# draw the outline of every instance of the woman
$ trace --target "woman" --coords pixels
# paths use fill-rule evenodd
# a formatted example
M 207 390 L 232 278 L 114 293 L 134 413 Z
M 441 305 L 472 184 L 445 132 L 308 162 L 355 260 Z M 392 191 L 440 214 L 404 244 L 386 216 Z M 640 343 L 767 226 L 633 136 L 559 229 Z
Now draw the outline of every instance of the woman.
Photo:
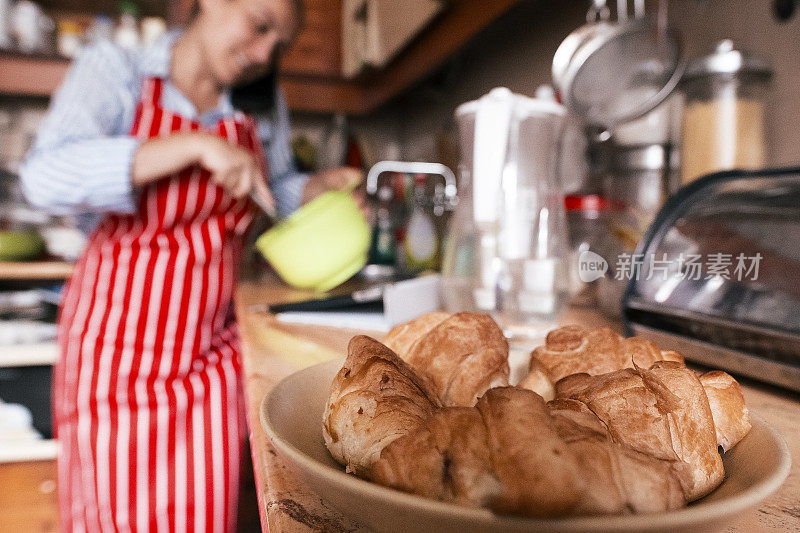
M 342 187 L 359 175 L 352 170 L 340 169 L 309 178 L 294 171 L 289 150 L 287 112 L 280 96 L 274 113 L 260 123 L 232 107 L 229 88 L 267 75 L 277 51 L 290 44 L 302 18 L 296 0 L 200 0 L 197 12 L 184 34 L 171 34 L 147 51 L 127 52 L 106 43 L 87 50 L 71 69 L 55 98 L 21 175 L 30 202 L 59 214 L 103 215 L 66 289 L 59 321 L 59 343 L 63 354 L 54 373 L 54 419 L 59 444 L 59 486 L 63 531 L 227 531 L 234 530 L 243 421 L 239 402 L 240 346 L 231 302 L 243 236 L 255 212 L 249 193 L 272 204 L 285 214 L 328 187 Z

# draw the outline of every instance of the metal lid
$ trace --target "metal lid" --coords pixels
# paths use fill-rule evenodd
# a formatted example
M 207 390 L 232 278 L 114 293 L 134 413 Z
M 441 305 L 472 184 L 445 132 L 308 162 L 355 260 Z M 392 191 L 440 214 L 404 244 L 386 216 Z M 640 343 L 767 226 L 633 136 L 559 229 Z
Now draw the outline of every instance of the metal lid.
M 713 53 L 707 56 L 692 61 L 684 74 L 684 78 L 692 78 L 710 75 L 747 73 L 771 77 L 772 70 L 767 62 L 744 51 L 735 49 L 733 41 L 728 38 L 717 43 Z

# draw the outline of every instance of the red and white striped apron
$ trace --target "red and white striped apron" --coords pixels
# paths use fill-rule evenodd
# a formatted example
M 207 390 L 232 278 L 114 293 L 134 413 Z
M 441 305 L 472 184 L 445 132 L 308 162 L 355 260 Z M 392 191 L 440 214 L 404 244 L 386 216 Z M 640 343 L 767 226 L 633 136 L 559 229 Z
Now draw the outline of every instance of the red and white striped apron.
M 253 217 L 249 199 L 236 200 L 209 179 L 208 172 L 195 166 L 142 188 L 135 215 L 108 214 L 91 236 L 87 248 L 67 286 L 59 320 L 59 341 L 62 357 L 55 368 L 53 401 L 55 426 L 60 448 L 58 460 L 61 515 L 63 531 L 231 531 L 235 526 L 243 420 L 240 405 L 240 349 L 232 299 L 243 236 Z M 204 128 L 159 106 L 163 80 L 152 78 L 144 82 L 131 135 L 141 140 Z M 253 120 L 239 113 L 235 118 L 221 120 L 211 131 L 254 152 L 264 162 Z

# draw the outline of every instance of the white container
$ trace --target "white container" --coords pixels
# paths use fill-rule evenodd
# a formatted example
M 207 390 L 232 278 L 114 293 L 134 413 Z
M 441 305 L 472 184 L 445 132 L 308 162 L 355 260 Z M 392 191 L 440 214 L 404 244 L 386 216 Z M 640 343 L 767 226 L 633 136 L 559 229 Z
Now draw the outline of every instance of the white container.
M 490 313 L 508 333 L 525 335 L 526 328 L 539 334 L 542 323 L 554 323 L 567 302 L 569 284 L 566 274 L 568 249 L 562 193 L 558 173 L 558 157 L 563 131 L 565 109 L 554 102 L 528 98 L 499 87 L 478 100 L 461 105 L 456 112 L 461 138 L 462 158 L 460 166 L 459 200 L 450 227 L 443 262 L 443 298 L 448 312 L 475 311 Z

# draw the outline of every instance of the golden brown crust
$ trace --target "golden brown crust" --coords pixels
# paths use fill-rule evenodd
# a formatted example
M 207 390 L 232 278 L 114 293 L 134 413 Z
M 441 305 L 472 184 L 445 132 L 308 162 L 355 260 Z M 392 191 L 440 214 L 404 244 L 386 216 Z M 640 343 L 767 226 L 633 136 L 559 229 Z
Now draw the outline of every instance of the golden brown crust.
M 649 456 L 668 461 L 680 460 L 690 465 L 692 477 L 690 484 L 683 480 L 683 488 L 689 502 L 702 497 L 720 484 L 724 474 L 721 460 L 717 451 L 712 415 L 702 386 L 693 372 L 680 363 L 660 360 L 649 369 L 624 369 L 599 376 L 583 374 L 568 376 L 556 384 L 556 393 L 558 398 L 571 398 L 581 401 L 605 423 L 613 440 Z
M 451 316 L 448 312 L 431 312 L 423 315 L 411 321 L 400 324 L 390 330 L 382 343 L 389 348 L 402 358 L 405 359 L 408 353 L 415 342 L 422 337 L 439 324 Z
M 721 458 L 718 452 L 716 435 L 712 414 L 706 394 L 700 381 L 694 372 L 678 362 L 662 361 L 655 363 L 648 372 L 659 380 L 674 394 L 680 398 L 681 405 L 667 414 L 672 431 L 673 447 L 680 458 L 691 466 L 694 477 L 694 485 L 689 494 L 690 501 L 703 497 L 717 487 L 724 479 L 724 470 Z
M 381 484 L 423 496 L 470 506 L 485 506 L 499 493 L 500 485 L 492 470 L 489 458 L 486 428 L 477 410 L 465 407 L 452 407 L 438 410 L 413 431 L 389 444 L 382 452 L 372 471 L 372 480 Z
M 530 371 L 516 386 L 522 388 L 535 392 L 541 396 L 547 401 L 549 401 L 555 398 L 555 390 L 553 384 L 543 370 L 537 365 L 532 367 Z
M 511 387 L 489 389 L 481 398 L 476 405 L 486 425 L 489 437 L 489 451 L 494 471 L 502 486 L 501 494 L 489 505 L 495 512 L 540 517 L 563 516 L 572 512 L 581 498 L 580 467 L 578 460 L 564 448 L 563 443 L 552 423 L 549 411 L 543 399 L 532 391 Z
M 426 382 L 393 352 L 375 340 L 365 336 L 357 336 L 352 339 L 348 348 L 348 357 L 333 381 L 329 398 L 323 417 L 323 432 L 326 444 L 334 458 L 346 466 L 347 471 L 362 475 L 368 474 L 372 464 L 378 459 L 381 450 L 393 440 L 407 433 L 430 415 L 441 404 Z
M 598 375 L 636 366 L 649 369 L 656 361 L 667 360 L 683 363 L 683 359 L 680 354 L 670 351 L 661 351 L 655 343 L 636 337 L 625 339 L 609 328 L 588 329 L 578 326 L 566 326 L 549 332 L 544 345 L 536 348 L 532 353 L 531 362 L 531 371 L 537 365 L 553 383 L 569 375 L 583 373 Z
M 737 444 L 751 429 L 750 417 L 741 388 L 734 378 L 725 372 L 717 371 L 711 371 L 699 376 L 709 402 L 714 422 L 717 440 L 717 444 L 727 451 Z
M 473 313 L 458 313 L 441 322 L 415 342 L 405 358 L 412 367 L 431 381 L 438 396 L 445 406 L 473 406 L 480 395 L 493 386 L 507 385 L 509 372 L 508 359 L 508 344 L 501 329 L 488 315 Z

